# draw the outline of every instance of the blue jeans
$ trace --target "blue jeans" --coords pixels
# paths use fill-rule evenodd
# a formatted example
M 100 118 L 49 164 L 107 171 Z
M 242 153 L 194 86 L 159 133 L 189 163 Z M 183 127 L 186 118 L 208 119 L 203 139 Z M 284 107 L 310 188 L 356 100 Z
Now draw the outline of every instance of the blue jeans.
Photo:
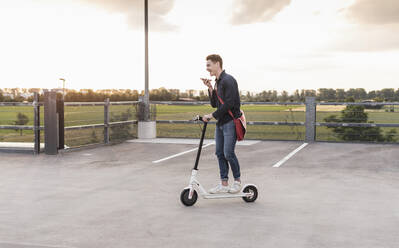
M 235 154 L 236 136 L 235 124 L 233 120 L 230 121 L 220 126 L 216 126 L 215 133 L 216 152 L 215 153 L 218 159 L 221 181 L 228 181 L 229 164 L 230 164 L 233 174 L 234 179 L 236 180 L 240 179 L 240 166 L 237 158 Z

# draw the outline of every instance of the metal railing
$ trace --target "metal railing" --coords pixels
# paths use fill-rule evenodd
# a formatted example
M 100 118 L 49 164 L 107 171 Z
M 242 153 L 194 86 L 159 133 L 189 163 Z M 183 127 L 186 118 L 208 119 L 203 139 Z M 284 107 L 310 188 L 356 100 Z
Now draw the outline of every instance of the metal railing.
M 292 105 L 295 107 L 305 106 L 300 115 L 297 110 L 292 112 L 297 113 L 289 120 L 281 120 L 281 116 L 275 116 L 276 120 L 268 121 L 257 121 L 253 120 L 247 116 L 248 131 L 251 132 L 255 127 L 262 128 L 262 131 L 257 133 L 258 137 L 249 135 L 248 138 L 274 140 L 303 140 L 307 142 L 320 141 L 357 142 L 363 142 L 398 143 L 399 137 L 398 133 L 399 129 L 399 109 L 394 113 L 384 111 L 383 106 L 398 106 L 399 102 L 316 102 L 315 97 L 307 97 L 305 103 L 299 102 L 241 102 L 242 107 L 245 111 L 246 106 L 254 105 L 257 106 L 283 106 Z M 363 115 L 368 115 L 368 118 L 357 121 L 356 117 L 351 119 L 346 116 L 336 122 L 320 120 L 328 112 L 340 116 L 346 106 L 363 106 L 366 110 L 357 111 L 349 109 L 345 110 L 346 114 L 353 115 L 360 113 Z M 209 105 L 209 102 L 183 102 L 161 101 L 152 101 L 151 104 L 183 106 L 192 106 Z M 167 119 L 158 118 L 156 122 L 160 124 L 173 124 L 177 127 L 178 125 L 195 124 L 189 120 Z M 267 126 L 276 127 L 273 131 L 279 137 L 275 138 L 263 138 Z M 328 111 L 318 110 L 322 106 L 330 106 L 342 106 L 341 110 Z M 297 127 L 302 129 L 291 130 L 281 131 L 285 127 Z M 266 114 L 274 116 L 264 109 L 259 115 Z M 331 138 L 325 139 L 321 134 L 331 136 Z M 327 132 L 319 128 L 327 128 Z M 382 117 L 376 118 L 377 113 Z M 393 115 L 398 116 L 392 120 Z M 184 128 L 177 129 L 181 132 Z M 162 116 L 162 114 L 157 113 L 158 116 Z M 210 124 L 215 124 L 215 122 L 210 122 Z M 392 128 L 389 130 L 384 130 L 387 128 Z M 180 133 L 177 136 L 181 138 Z M 190 135 L 185 133 L 185 136 Z
M 302 140 L 306 142 L 320 141 L 371 142 L 398 143 L 399 119 L 399 109 L 395 110 L 395 106 L 399 106 L 399 102 L 316 102 L 315 97 L 307 97 L 305 102 L 241 102 L 242 108 L 245 112 L 247 117 L 248 132 L 246 138 L 251 139 L 276 140 Z M 107 144 L 137 137 L 138 109 L 141 101 L 111 102 L 107 99 L 103 102 L 64 102 L 65 113 L 65 142 L 68 147 L 79 147 L 91 144 Z M 155 106 L 153 116 L 157 116 L 157 137 L 195 137 L 200 134 L 190 119 L 197 114 L 205 114 L 215 111 L 210 106 L 208 101 L 202 102 L 151 101 L 150 105 Z M 0 130 L 28 130 L 34 132 L 34 153 L 40 153 L 41 131 L 46 129 L 41 124 L 40 108 L 44 104 L 38 101 L 38 95 L 34 95 L 36 100 L 32 103 L 0 103 L 0 107 L 32 107 L 33 117 L 33 125 L 14 125 L 0 118 Z M 206 137 L 211 138 L 213 134 L 210 129 Z M 330 110 L 328 106 L 336 106 Z M 209 124 L 216 124 L 214 120 Z M 211 130 L 214 126 L 210 125 Z
M 399 106 L 398 102 L 341 102 L 324 102 L 316 104 L 321 107 L 326 106 L 343 106 L 339 112 L 340 116 L 336 115 L 337 111 L 331 112 L 333 111 L 323 110 L 317 111 L 317 121 L 315 123 L 316 128 L 320 129 L 318 137 L 314 140 L 319 141 L 336 141 L 365 142 L 394 143 L 398 143 L 399 139 L 399 110 L 395 111 L 395 106 Z M 323 128 L 331 129 L 330 135 L 321 135 Z M 390 128 L 389 131 L 385 129 Z M 326 116 L 328 113 L 330 116 Z M 330 117 L 335 116 L 334 118 Z
M 66 144 L 69 147 L 78 147 L 87 145 L 100 143 L 107 144 L 118 140 L 125 135 L 127 137 L 134 138 L 137 131 L 128 129 L 120 130 L 122 126 L 137 124 L 137 120 L 131 118 L 135 118 L 139 101 L 111 102 L 107 99 L 103 102 L 65 102 L 65 118 Z M 129 108 L 121 108 L 121 106 L 129 106 L 134 108 L 134 112 Z M 102 140 L 97 138 L 97 134 L 103 136 Z M 77 107 L 77 110 L 72 110 L 71 107 Z M 73 135 L 74 130 L 78 135 Z M 114 110 L 113 107 L 119 107 Z M 85 114 L 88 118 L 84 118 Z
M 0 119 L 0 130 L 9 130 L 20 131 L 22 137 L 22 131 L 33 131 L 33 138 L 28 137 L 24 137 L 16 139 L 15 137 L 11 138 L 1 138 L 0 141 L 4 140 L 7 142 L 0 142 L 0 150 L 23 151 L 30 151 L 36 154 L 40 153 L 41 147 L 41 131 L 44 130 L 44 126 L 41 126 L 41 120 L 40 116 L 41 106 L 43 106 L 43 103 L 39 102 L 39 95 L 36 93 L 34 93 L 34 102 L 0 102 L 0 114 L 2 115 Z M 18 145 L 9 146 L 6 144 L 10 142 L 33 143 L 33 147 L 27 146 L 23 146 L 19 147 Z M 17 118 L 5 117 L 10 115 L 4 114 L 5 113 L 18 113 Z M 27 125 L 27 123 L 30 123 L 29 116 L 33 115 L 33 125 Z M 18 109 L 19 110 L 14 109 L 10 110 L 10 107 L 14 107 L 21 108 L 26 107 L 22 110 Z M 14 124 L 10 123 L 14 122 Z
M 304 138 L 305 116 L 305 112 L 295 111 L 291 110 L 298 107 L 304 107 L 306 103 L 300 102 L 241 102 L 242 108 L 246 114 L 247 120 L 248 130 L 246 138 L 251 139 L 284 140 L 300 140 Z M 157 137 L 182 137 L 189 138 L 198 137 L 200 134 L 195 126 L 197 124 L 189 120 L 197 114 L 207 114 L 216 111 L 210 106 L 209 101 L 197 102 L 156 101 L 149 102 L 157 105 Z M 207 138 L 213 138 L 214 125 L 209 125 L 209 130 L 206 135 Z M 215 121 L 211 121 L 210 124 L 215 124 Z
M 307 142 L 320 141 L 356 141 L 355 139 L 347 140 L 336 138 L 340 135 L 329 129 L 329 135 L 337 137 L 334 139 L 327 139 L 320 138 L 317 128 L 332 128 L 336 127 L 349 128 L 399 128 L 399 118 L 397 123 L 371 123 L 372 119 L 367 122 L 355 122 L 351 119 L 350 122 L 328 122 L 317 119 L 323 115 L 323 111 L 317 110 L 320 106 L 340 106 L 344 107 L 349 106 L 378 106 L 399 105 L 397 102 L 385 102 L 381 103 L 367 102 L 316 102 L 315 97 L 307 97 L 305 102 L 240 102 L 243 109 L 254 107 L 258 107 L 263 110 L 256 110 L 252 114 L 252 110 L 246 111 L 247 117 L 247 123 L 249 132 L 246 138 L 251 139 L 282 140 L 303 140 Z M 169 101 L 150 101 L 150 104 L 157 106 L 157 137 L 197 137 L 198 130 L 192 127 L 195 123 L 190 121 L 191 117 L 201 111 L 205 114 L 206 113 L 202 106 L 208 106 L 210 111 L 215 111 L 210 108 L 208 101 L 191 102 Z M 109 121 L 110 111 L 109 113 L 110 106 L 127 105 L 137 105 L 140 101 L 126 102 L 106 102 L 78 103 L 65 103 L 65 106 L 104 106 L 104 121 L 101 123 L 97 123 L 81 125 L 66 125 L 65 130 L 77 130 L 95 128 L 104 128 L 104 144 L 110 143 L 110 127 L 120 125 L 138 124 L 137 117 L 135 120 Z M 182 108 L 175 111 L 167 110 L 163 110 L 158 106 L 170 106 L 166 108 L 172 109 L 175 106 Z M 269 110 L 274 107 L 285 107 L 280 111 Z M 187 110 L 183 108 L 198 107 L 198 109 Z M 331 113 L 340 114 L 342 110 L 340 111 L 331 111 Z M 298 112 L 294 108 L 304 108 Z M 396 134 L 390 133 L 391 137 L 396 137 Z M 213 133 L 209 132 L 208 137 L 212 137 Z M 215 121 L 211 121 L 210 124 L 215 124 Z M 396 143 L 393 139 L 390 143 Z M 172 131 L 176 128 L 176 132 Z M 266 110 L 262 109 L 264 106 Z

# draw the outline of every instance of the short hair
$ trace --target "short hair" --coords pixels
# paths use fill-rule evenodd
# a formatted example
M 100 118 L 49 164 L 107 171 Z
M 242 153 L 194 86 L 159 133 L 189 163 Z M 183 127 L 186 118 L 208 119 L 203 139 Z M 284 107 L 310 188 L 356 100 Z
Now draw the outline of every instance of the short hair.
M 219 62 L 221 69 L 223 68 L 223 61 L 221 57 L 219 56 L 221 55 L 215 54 L 210 54 L 212 55 L 208 55 L 206 58 L 206 60 L 210 60 L 215 63 L 218 62 Z

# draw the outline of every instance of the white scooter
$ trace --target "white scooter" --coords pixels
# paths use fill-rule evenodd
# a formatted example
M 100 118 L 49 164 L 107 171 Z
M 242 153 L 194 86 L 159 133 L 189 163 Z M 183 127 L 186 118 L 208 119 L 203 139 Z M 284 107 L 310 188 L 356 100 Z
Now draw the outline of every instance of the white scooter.
M 180 198 L 181 202 L 186 206 L 191 206 L 195 204 L 197 200 L 198 196 L 198 192 L 205 199 L 210 199 L 233 198 L 241 198 L 246 202 L 253 202 L 257 199 L 258 191 L 256 185 L 252 184 L 245 184 L 240 192 L 236 193 L 224 193 L 212 194 L 208 193 L 204 187 L 200 183 L 197 179 L 198 168 L 199 160 L 206 131 L 207 123 L 203 121 L 202 117 L 198 115 L 192 121 L 202 121 L 204 122 L 200 141 L 196 159 L 194 168 L 193 168 L 190 179 L 189 184 L 181 193 Z

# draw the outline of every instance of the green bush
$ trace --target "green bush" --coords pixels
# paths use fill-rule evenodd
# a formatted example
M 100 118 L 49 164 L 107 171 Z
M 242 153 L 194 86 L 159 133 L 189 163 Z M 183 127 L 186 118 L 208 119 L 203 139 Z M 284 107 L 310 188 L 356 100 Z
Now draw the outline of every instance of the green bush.
M 380 127 L 344 127 L 340 126 L 338 127 L 326 127 L 333 130 L 341 140 L 350 141 L 361 141 L 396 142 L 396 129 L 391 129 L 384 135 Z M 344 123 L 374 123 L 372 122 L 368 122 L 368 114 L 364 112 L 365 108 L 363 105 L 348 105 L 345 109 L 341 111 L 341 116 L 337 117 L 337 115 L 331 115 L 323 119 L 325 122 Z

